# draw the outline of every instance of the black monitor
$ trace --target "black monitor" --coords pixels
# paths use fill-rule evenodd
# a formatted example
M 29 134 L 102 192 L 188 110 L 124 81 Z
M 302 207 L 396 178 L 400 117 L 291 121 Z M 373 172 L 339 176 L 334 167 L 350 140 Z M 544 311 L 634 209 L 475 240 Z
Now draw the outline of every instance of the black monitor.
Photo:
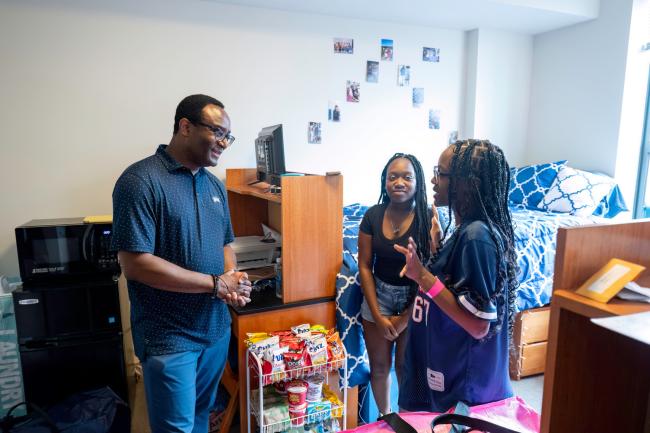
M 255 141 L 256 160 L 257 168 L 257 180 L 275 186 L 281 186 L 281 175 L 285 173 L 285 165 L 283 145 L 283 140 L 282 125 L 281 124 L 263 128 L 259 133 Z

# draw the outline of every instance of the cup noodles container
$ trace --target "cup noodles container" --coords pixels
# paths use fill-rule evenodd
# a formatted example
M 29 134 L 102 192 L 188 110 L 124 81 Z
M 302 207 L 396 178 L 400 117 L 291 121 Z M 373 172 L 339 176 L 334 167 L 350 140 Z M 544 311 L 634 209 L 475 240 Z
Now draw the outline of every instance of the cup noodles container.
M 323 375 L 317 374 L 307 378 L 307 391 L 306 400 L 310 402 L 316 402 L 321 401 L 322 397 L 322 387 L 325 379 Z
M 304 404 L 296 406 L 289 406 L 289 412 L 291 424 L 292 427 L 296 427 L 303 426 L 305 422 L 305 417 L 307 405 L 305 402 Z
M 306 405 L 307 386 L 303 385 L 290 385 L 287 389 L 287 397 L 290 408 L 292 406 L 299 406 Z
M 278 394 L 282 394 L 283 395 L 287 393 L 287 382 L 285 381 L 274 382 L 274 387 Z

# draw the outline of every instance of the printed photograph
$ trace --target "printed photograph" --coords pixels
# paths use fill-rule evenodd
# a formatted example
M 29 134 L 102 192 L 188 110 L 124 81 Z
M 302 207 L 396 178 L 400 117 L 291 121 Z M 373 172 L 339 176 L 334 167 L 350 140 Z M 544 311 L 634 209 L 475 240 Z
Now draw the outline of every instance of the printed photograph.
M 458 131 L 456 130 L 454 130 L 449 133 L 449 144 L 454 144 L 458 139 Z
M 388 61 L 392 61 L 393 59 L 393 40 L 391 39 L 381 39 L 381 60 Z
M 339 122 L 340 120 L 340 104 L 336 101 L 329 101 L 328 108 L 328 120 L 332 122 Z
M 346 96 L 346 100 L 349 102 L 359 102 L 360 94 L 360 84 L 357 82 L 348 80 L 347 83 Z
M 439 130 L 440 128 L 440 114 L 441 114 L 440 110 L 429 109 L 429 129 Z
M 308 143 L 313 144 L 320 144 L 321 142 L 321 123 L 319 122 L 309 122 L 308 129 Z
M 424 88 L 413 88 L 412 102 L 413 106 L 413 107 L 417 108 L 421 106 L 424 101 Z
M 398 78 L 397 82 L 398 86 L 409 86 L 410 84 L 410 66 L 406 65 L 398 65 Z
M 367 61 L 366 76 L 366 82 L 377 83 L 378 81 L 379 62 L 375 61 Z
M 440 49 L 438 48 L 423 47 L 423 53 L 422 60 L 426 62 L 439 62 L 439 57 Z
M 334 52 L 336 53 L 353 54 L 353 39 L 347 38 L 334 38 L 333 41 Z

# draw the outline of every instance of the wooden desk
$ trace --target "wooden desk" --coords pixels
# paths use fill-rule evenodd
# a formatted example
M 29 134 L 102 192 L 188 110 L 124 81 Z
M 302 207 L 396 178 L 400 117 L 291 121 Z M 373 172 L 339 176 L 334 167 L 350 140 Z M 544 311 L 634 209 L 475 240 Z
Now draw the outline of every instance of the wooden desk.
M 620 335 L 591 322 L 592 318 L 620 316 L 650 311 L 650 304 L 624 301 L 615 298 L 605 304 L 575 294 L 574 290 L 578 287 L 613 257 L 641 264 L 650 270 L 650 220 L 617 224 L 559 229 L 554 278 L 554 289 L 551 306 L 548 352 L 542 411 L 541 433 L 590 432 L 617 432 L 650 431 L 650 423 L 648 419 L 650 383 L 650 351 L 643 343 Z M 637 280 L 643 285 L 650 284 L 650 273 L 647 269 Z
M 246 397 L 246 346 L 244 342 L 247 332 L 265 332 L 288 329 L 292 326 L 303 323 L 321 324 L 328 328 L 335 327 L 335 314 L 336 308 L 334 300 L 330 299 L 301 302 L 294 305 L 287 304 L 275 309 L 269 309 L 255 313 L 247 313 L 239 314 L 231 308 L 231 314 L 233 321 L 233 338 L 237 338 L 238 358 L 238 379 L 239 387 L 240 433 L 247 433 L 247 419 L 245 415 L 247 410 Z M 353 428 L 357 426 L 358 410 L 358 387 L 348 389 L 347 416 L 347 428 Z
M 645 304 L 614 300 L 607 304 L 602 304 L 568 291 L 561 290 L 554 293 L 551 306 L 550 340 L 542 410 L 542 433 L 584 432 L 634 432 L 649 431 L 648 409 L 650 386 L 650 348 L 642 343 L 605 329 L 591 322 L 592 318 L 615 316 L 650 311 L 650 304 Z

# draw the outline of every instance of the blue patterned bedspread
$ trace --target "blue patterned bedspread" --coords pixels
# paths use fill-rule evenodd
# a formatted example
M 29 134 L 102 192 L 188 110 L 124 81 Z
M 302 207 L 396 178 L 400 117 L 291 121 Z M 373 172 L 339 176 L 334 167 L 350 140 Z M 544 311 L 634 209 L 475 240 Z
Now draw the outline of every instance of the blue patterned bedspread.
M 515 241 L 520 271 L 520 283 L 517 299 L 517 307 L 520 311 L 549 304 L 551 295 L 557 230 L 561 227 L 591 224 L 606 221 L 599 217 L 578 217 L 570 215 L 528 209 L 521 207 L 511 207 L 513 222 L 515 226 Z M 359 283 L 357 259 L 357 241 L 359 225 L 364 214 L 368 207 L 357 204 L 344 207 L 343 232 L 343 265 L 337 277 L 337 325 L 348 354 L 348 373 L 349 387 L 367 383 L 369 379 L 368 360 L 362 333 L 360 310 L 363 297 Z M 440 209 L 441 223 L 447 221 L 447 209 Z

